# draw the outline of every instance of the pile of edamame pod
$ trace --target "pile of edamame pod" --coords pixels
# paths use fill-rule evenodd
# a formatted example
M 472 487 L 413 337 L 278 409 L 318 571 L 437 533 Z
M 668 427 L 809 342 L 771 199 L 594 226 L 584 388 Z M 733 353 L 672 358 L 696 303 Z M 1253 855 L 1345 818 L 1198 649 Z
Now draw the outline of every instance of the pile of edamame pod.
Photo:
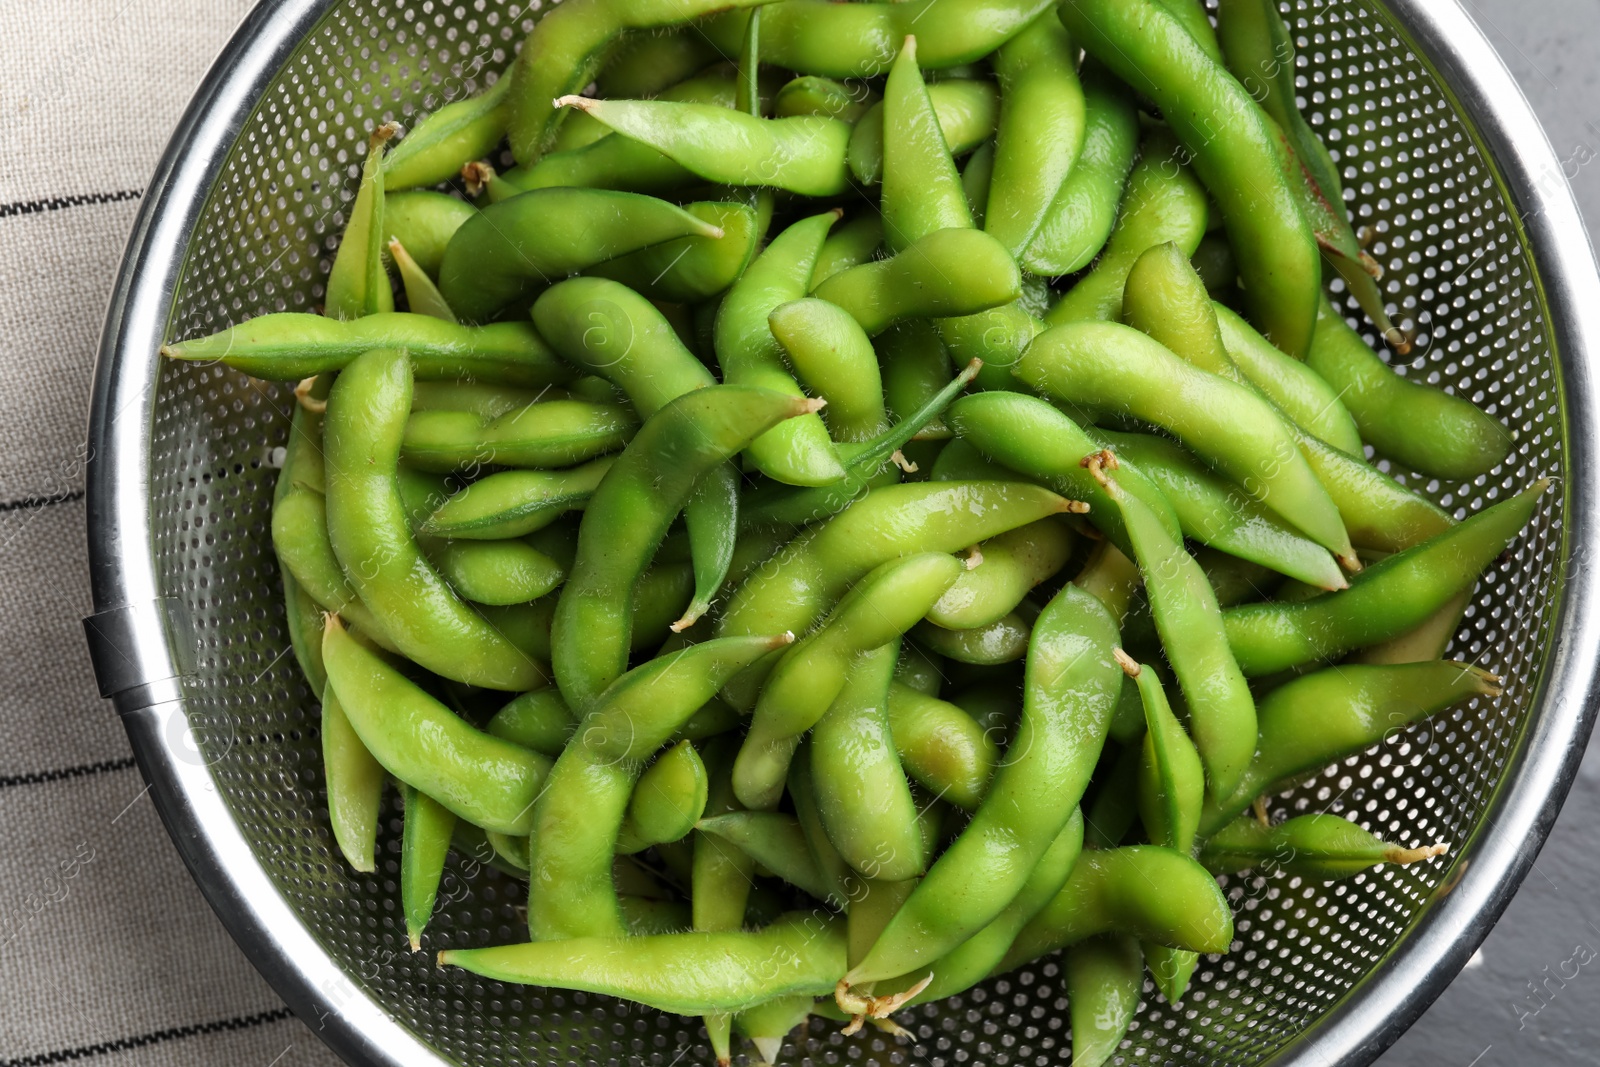
M 1510 454 L 1508 431 L 1465 399 L 1397 376 L 1332 301 L 1350 295 L 1396 354 L 1407 352 L 1350 218 L 1337 164 L 1297 110 L 1292 43 L 1273 0 L 1222 0 L 1215 26 L 1198 0 L 775 0 L 565 0 L 539 20 L 512 68 L 481 95 L 443 106 L 407 133 L 374 131 L 318 315 L 275 312 L 163 351 L 300 386 L 271 517 L 295 653 L 321 704 L 328 809 L 336 842 L 354 869 L 372 872 L 385 782 L 402 791 L 401 905 L 412 948 L 419 949 L 452 848 L 528 881 L 527 943 L 438 952 L 439 962 L 504 981 L 599 992 L 703 1020 L 715 1058 L 727 1063 L 743 1033 L 764 1061 L 811 1015 L 901 1032 L 892 1015 L 1062 949 L 1076 1064 L 1100 1064 L 1119 1047 L 1149 971 L 1161 996 L 1180 1002 L 1200 955 L 1229 951 L 1233 917 L 1214 876 L 1258 867 L 1327 880 L 1439 855 L 1443 844 L 1385 842 L 1334 812 L 1268 823 L 1263 798 L 1464 699 L 1498 695 L 1493 675 L 1443 658 L 1479 578 L 1534 516 L 1545 480 L 1459 520 L 1374 467 L 1368 451 L 1445 481 L 1482 476 Z

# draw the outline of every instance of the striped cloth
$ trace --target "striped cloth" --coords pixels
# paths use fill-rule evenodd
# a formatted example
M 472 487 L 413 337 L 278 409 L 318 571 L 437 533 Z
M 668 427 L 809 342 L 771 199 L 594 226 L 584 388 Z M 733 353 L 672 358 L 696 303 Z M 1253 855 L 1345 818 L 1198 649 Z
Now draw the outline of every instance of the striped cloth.
M 78 1062 L 115 1067 L 189 1067 L 225 1063 L 280 1067 L 330 1067 L 340 1061 L 286 1008 L 229 937 L 190 879 L 149 801 L 116 715 L 97 696 L 78 619 L 90 610 L 84 529 L 84 438 L 92 368 L 107 297 L 146 182 L 194 87 L 247 10 L 248 0 L 78 0 L 70 5 L 0 0 L 0 344 L 7 373 L 0 383 L 0 639 L 7 665 L 0 672 L 0 1025 L 0 1067 Z

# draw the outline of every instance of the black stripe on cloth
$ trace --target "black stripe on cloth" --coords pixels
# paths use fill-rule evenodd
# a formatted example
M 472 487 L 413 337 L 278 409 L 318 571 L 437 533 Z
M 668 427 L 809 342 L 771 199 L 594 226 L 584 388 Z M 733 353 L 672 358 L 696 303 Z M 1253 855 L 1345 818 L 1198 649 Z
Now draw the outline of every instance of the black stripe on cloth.
M 0 776 L 0 789 L 48 783 L 68 779 L 91 776 L 97 774 L 133 768 L 137 764 L 132 756 L 117 759 L 76 766 L 8 776 Z
M 23 498 L 0 502 L 0 513 L 22 510 L 28 510 L 81 500 L 85 495 L 85 489 L 75 489 L 49 495 Z
M 103 193 L 77 194 L 0 204 L 0 218 L 48 212 L 72 207 L 120 202 L 142 197 L 142 190 L 133 189 Z
M 157 1031 L 137 1036 L 43 1053 L 21 1058 L 0 1061 L 0 1067 L 37 1067 L 74 1061 L 212 1033 L 242 1030 L 291 1018 L 291 1012 L 285 1007 L 257 1014 Z

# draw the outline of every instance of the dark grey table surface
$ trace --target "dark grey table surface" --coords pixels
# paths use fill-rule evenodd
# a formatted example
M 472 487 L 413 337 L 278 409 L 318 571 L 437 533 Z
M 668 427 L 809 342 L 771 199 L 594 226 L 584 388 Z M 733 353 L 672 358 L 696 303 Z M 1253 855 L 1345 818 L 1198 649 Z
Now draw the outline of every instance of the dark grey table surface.
M 1579 777 L 1532 873 L 1472 961 L 1428 1012 L 1378 1061 L 1384 1067 L 1496 1067 L 1513 1064 L 1557 1067 L 1600 1064 L 1600 808 L 1600 744 L 1591 744 Z M 1600 245 L 1600 0 L 1461 0 L 1494 44 L 1536 110 L 1576 193 L 1593 241 Z

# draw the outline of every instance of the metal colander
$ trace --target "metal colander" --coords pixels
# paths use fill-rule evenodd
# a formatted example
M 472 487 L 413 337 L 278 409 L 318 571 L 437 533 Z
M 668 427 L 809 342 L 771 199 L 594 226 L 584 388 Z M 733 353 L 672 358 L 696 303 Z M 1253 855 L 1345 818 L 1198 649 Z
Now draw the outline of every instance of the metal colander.
M 290 403 L 286 392 L 224 368 L 159 362 L 159 343 L 209 333 L 259 313 L 314 308 L 354 190 L 367 130 L 387 118 L 409 124 L 503 69 L 539 14 L 538 0 L 268 0 L 246 21 L 190 106 L 148 192 L 110 307 L 94 393 L 88 525 L 97 613 L 86 622 L 104 694 L 114 699 L 167 826 L 216 911 L 293 1009 L 353 1064 L 660 1064 L 703 1062 L 700 1024 L 597 996 L 499 985 L 407 953 L 398 896 L 399 811 L 389 810 L 376 875 L 357 876 L 340 859 L 326 824 L 316 706 L 289 652 L 267 516 Z M 1419 337 L 1418 356 L 1401 372 L 1465 394 L 1514 428 L 1519 447 L 1499 470 L 1464 484 L 1394 474 L 1462 516 L 1549 474 L 1559 482 L 1532 528 L 1484 578 L 1451 653 L 1505 676 L 1504 697 L 1475 700 L 1335 767 L 1274 803 L 1276 817 L 1312 809 L 1344 813 L 1396 843 L 1453 842 L 1448 861 L 1382 869 L 1328 886 L 1281 876 L 1227 879 L 1239 923 L 1233 952 L 1203 961 L 1187 1001 L 1174 1009 L 1150 989 L 1119 1063 L 1367 1063 L 1428 1005 L 1482 939 L 1528 868 L 1565 794 L 1593 718 L 1597 575 L 1588 557 L 1596 520 L 1594 353 L 1600 295 L 1588 243 L 1558 162 L 1510 77 L 1466 15 L 1446 0 L 1293 0 L 1284 9 L 1298 40 L 1305 110 L 1338 159 L 1359 226 L 1371 226 L 1390 304 Z M 816 1019 L 785 1058 L 802 1063 L 1065 1064 L 1070 1041 L 1060 966 L 1049 960 L 903 1016 L 914 1044 L 869 1032 L 848 1039 Z M 475 947 L 522 937 L 522 888 L 491 871 L 450 869 L 430 942 Z

